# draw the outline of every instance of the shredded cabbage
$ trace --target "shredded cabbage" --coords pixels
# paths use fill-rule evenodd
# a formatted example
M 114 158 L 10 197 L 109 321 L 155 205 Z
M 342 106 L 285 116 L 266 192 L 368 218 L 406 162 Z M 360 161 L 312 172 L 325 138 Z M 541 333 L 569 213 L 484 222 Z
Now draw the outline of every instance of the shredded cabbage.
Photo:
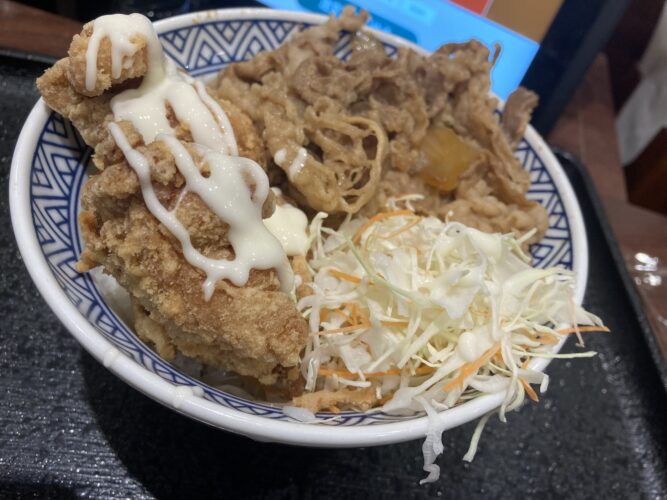
M 463 401 L 491 393 L 506 392 L 499 413 L 501 418 L 521 404 L 526 396 L 537 399 L 531 384 L 539 384 L 541 393 L 549 381 L 546 375 L 530 368 L 533 357 L 565 357 L 551 353 L 554 345 L 570 332 L 561 331 L 567 325 L 603 325 L 599 318 L 573 303 L 574 273 L 561 268 L 534 269 L 520 247 L 525 239 L 508 234 L 487 234 L 459 223 L 414 214 L 408 197 L 391 200 L 385 212 L 368 219 L 348 217 L 336 231 L 323 225 L 326 214 L 317 215 L 310 225 L 312 294 L 299 300 L 297 306 L 310 323 L 310 336 L 301 367 L 307 390 L 336 390 L 345 386 L 376 387 L 377 403 L 386 412 L 426 411 L 430 422 L 424 453 L 428 482 L 436 480 L 440 472 L 434 462 L 442 450 L 436 409 L 449 408 Z M 472 459 L 487 415 L 478 428 L 465 459 Z

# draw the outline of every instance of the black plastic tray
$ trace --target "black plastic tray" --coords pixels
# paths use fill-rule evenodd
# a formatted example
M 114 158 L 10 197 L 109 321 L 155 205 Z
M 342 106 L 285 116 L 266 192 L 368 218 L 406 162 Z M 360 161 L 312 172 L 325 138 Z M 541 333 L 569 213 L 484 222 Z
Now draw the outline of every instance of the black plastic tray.
M 591 186 L 576 163 L 565 161 L 564 166 L 580 200 L 588 231 L 591 260 L 586 306 L 604 318 L 614 333 L 587 335 L 588 347 L 601 353 L 596 358 L 553 362 L 548 370 L 552 378 L 550 389 L 538 404 L 529 404 L 510 416 L 507 425 L 493 419 L 486 428 L 474 463 L 461 462 L 475 424 L 469 424 L 444 433 L 445 452 L 439 461 L 443 477 L 435 484 L 419 486 L 418 480 L 423 477 L 421 442 L 352 450 L 307 449 L 259 443 L 199 424 L 154 402 L 123 383 L 85 353 L 52 314 L 32 284 L 17 251 L 10 226 L 7 193 L 11 154 L 22 124 L 37 96 L 32 83 L 45 67 L 38 59 L 6 53 L 0 55 L 0 142 L 1 188 L 0 207 L 0 319 L 0 497 L 261 498 L 420 498 L 667 498 L 667 397 L 661 378 L 665 373 L 649 329 Z

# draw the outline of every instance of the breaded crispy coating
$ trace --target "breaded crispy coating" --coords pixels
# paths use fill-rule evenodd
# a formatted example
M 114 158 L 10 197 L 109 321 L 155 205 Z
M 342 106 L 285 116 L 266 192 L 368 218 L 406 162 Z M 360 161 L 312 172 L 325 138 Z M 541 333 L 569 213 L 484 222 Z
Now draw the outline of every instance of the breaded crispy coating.
M 71 121 L 85 142 L 95 151 L 94 160 L 97 167 L 101 169 L 107 164 L 120 161 L 122 154 L 113 141 L 108 131 L 107 126 L 113 119 L 110 106 L 110 101 L 114 94 L 110 93 L 95 97 L 87 97 L 77 92 L 69 80 L 69 57 L 60 60 L 37 79 L 37 87 L 43 99 L 49 107 Z M 139 138 L 137 133 L 136 137 L 127 137 L 131 144 L 135 145 Z M 124 127 L 125 132 L 129 131 Z
M 252 270 L 246 287 L 236 287 L 225 281 L 219 282 L 211 299 L 206 302 L 202 288 L 206 275 L 186 262 L 179 242 L 145 207 L 137 176 L 124 160 L 92 176 L 82 190 L 80 223 L 86 246 L 78 268 L 83 271 L 101 265 L 130 293 L 158 326 L 149 323 L 138 313 L 137 333 L 155 346 L 160 354 L 170 358 L 178 351 L 205 364 L 255 377 L 263 383 L 274 383 L 277 377 L 276 368 L 296 365 L 307 334 L 306 322 L 298 312 L 292 299 L 282 291 L 275 270 Z M 187 230 L 196 249 L 209 258 L 233 259 L 233 250 L 227 238 L 228 227 L 210 211 L 197 195 L 189 192 L 182 196 L 184 180 L 176 168 L 169 150 L 159 141 L 137 148 L 151 163 L 151 176 L 156 193 L 162 205 L 173 211 Z M 273 209 L 273 200 L 265 202 L 265 216 Z M 194 149 L 191 154 L 200 161 Z
M 135 78 L 146 73 L 145 41 L 138 39 L 138 51 L 117 80 L 110 77 L 110 49 L 108 40 L 102 41 L 98 59 L 96 89 L 90 92 L 85 90 L 85 51 L 92 32 L 92 24 L 87 24 L 82 33 L 73 40 L 69 57 L 59 61 L 36 82 L 46 103 L 71 121 L 95 152 L 94 161 L 100 172 L 90 177 L 82 189 L 80 223 L 86 245 L 78 265 L 79 270 L 84 271 L 100 266 L 130 292 L 134 304 L 136 333 L 166 359 L 172 359 L 180 352 L 207 365 L 249 376 L 266 384 L 274 384 L 281 373 L 297 364 L 307 336 L 307 326 L 290 296 L 282 291 L 275 270 L 251 270 L 247 285 L 240 288 L 225 281 L 218 282 L 210 300 L 206 302 L 202 287 L 206 275 L 186 262 L 180 243 L 151 213 L 144 202 L 138 178 L 109 133 L 108 125 L 113 119 L 110 100 L 121 91 L 141 84 Z M 148 159 L 153 188 L 161 204 L 173 212 L 189 233 L 193 246 L 206 257 L 217 259 L 233 259 L 235 254 L 227 236 L 229 226 L 217 217 L 196 194 L 184 191 L 185 182 L 169 149 L 159 140 L 147 145 L 129 122 L 119 122 L 120 126 L 130 145 Z M 240 154 L 266 165 L 264 148 L 251 119 L 228 100 L 217 99 L 232 124 Z M 169 122 L 204 176 L 208 169 L 188 130 L 168 108 Z M 275 208 L 271 192 L 263 205 L 262 216 L 269 217 Z
M 98 170 L 122 160 L 123 155 L 116 145 L 108 130 L 108 124 L 114 120 L 111 108 L 111 99 L 120 92 L 128 88 L 138 86 L 139 81 L 119 79 L 112 82 L 113 87 L 101 94 L 90 98 L 79 91 L 82 81 L 81 72 L 85 73 L 85 50 L 73 46 L 83 43 L 75 37 L 69 52 L 75 54 L 76 63 L 71 57 L 63 58 L 45 72 L 36 82 L 39 92 L 49 107 L 71 121 L 82 137 L 85 143 L 94 149 L 93 161 Z M 267 152 L 252 120 L 237 106 L 228 100 L 221 98 L 215 98 L 225 111 L 234 131 L 240 154 L 255 161 L 266 170 Z M 141 137 L 129 123 L 121 122 L 120 125 L 132 148 L 142 143 Z M 170 120 L 178 139 L 184 141 L 191 141 L 192 137 L 187 129 L 178 123 L 175 116 L 171 113 Z M 106 61 L 102 66 L 110 64 L 108 54 L 101 53 L 97 61 Z M 134 77 L 145 74 L 145 67 L 140 71 L 131 73 Z M 97 78 L 104 78 L 104 70 L 98 69 Z M 77 37 L 83 38 L 88 28 L 84 28 L 84 32 Z M 79 65 L 77 72 L 72 69 L 73 65 Z
M 67 71 L 69 80 L 74 90 L 81 95 L 91 97 L 101 95 L 113 86 L 135 78 L 140 78 L 146 74 L 148 67 L 147 41 L 139 34 L 129 38 L 136 51 L 122 65 L 120 75 L 114 79 L 112 75 L 112 47 L 109 39 L 105 37 L 100 42 L 96 60 L 97 64 L 95 84 L 91 90 L 86 88 L 86 55 L 91 36 L 93 32 L 94 22 L 85 24 L 81 33 L 74 36 L 68 51 L 68 57 L 69 63 Z

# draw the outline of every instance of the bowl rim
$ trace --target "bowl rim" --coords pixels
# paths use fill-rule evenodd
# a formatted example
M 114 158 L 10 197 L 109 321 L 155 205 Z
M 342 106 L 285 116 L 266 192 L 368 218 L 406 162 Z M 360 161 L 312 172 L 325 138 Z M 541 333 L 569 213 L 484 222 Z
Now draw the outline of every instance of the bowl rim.
M 381 422 L 360 426 L 329 426 L 274 419 L 244 413 L 194 395 L 186 395 L 176 390 L 179 386 L 171 383 L 137 363 L 130 356 L 116 355 L 119 351 L 91 325 L 69 300 L 55 279 L 39 246 L 32 222 L 29 186 L 33 155 L 39 139 L 41 128 L 51 112 L 40 97 L 23 126 L 12 157 L 9 185 L 11 221 L 21 256 L 32 279 L 44 299 L 65 327 L 86 350 L 103 365 L 122 380 L 149 397 L 178 412 L 212 426 L 263 441 L 315 447 L 346 448 L 396 443 L 421 438 L 426 434 L 429 422 L 425 415 L 402 421 Z M 574 258 L 573 262 L 578 286 L 575 291 L 575 302 L 582 303 L 588 273 L 588 243 L 580 206 L 572 188 L 561 166 L 542 138 L 529 126 L 523 136 L 542 160 L 559 192 L 571 229 Z M 154 23 L 158 33 L 210 21 L 235 19 L 244 20 L 256 19 L 301 22 L 316 24 L 325 21 L 327 17 L 322 15 L 258 8 L 215 9 L 214 10 L 185 14 L 165 19 Z M 437 422 L 446 430 L 478 418 L 498 408 L 505 395 L 504 391 L 480 397 L 437 414 Z M 411 46 L 424 54 L 424 50 L 397 36 L 372 30 L 382 40 L 398 46 Z M 530 363 L 533 369 L 544 371 L 551 359 L 539 358 Z M 554 352 L 558 352 L 566 340 L 562 340 L 555 347 Z

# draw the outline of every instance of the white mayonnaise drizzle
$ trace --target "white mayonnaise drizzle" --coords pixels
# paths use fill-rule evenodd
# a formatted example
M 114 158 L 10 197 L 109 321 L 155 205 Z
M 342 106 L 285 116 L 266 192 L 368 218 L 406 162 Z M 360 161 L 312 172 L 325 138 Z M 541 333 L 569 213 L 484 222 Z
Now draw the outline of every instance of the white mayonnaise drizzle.
M 145 143 L 153 142 L 158 134 L 175 134 L 167 117 L 167 104 L 171 107 L 177 119 L 188 127 L 194 142 L 227 154 L 238 155 L 236 143 L 229 121 L 220 106 L 209 96 L 206 100 L 202 99 L 202 90 L 197 89 L 192 80 L 181 74 L 171 60 L 165 60 L 162 65 L 162 56 L 157 64 L 149 64 L 149 69 L 140 87 L 123 92 L 112 99 L 111 106 L 116 121 L 128 120 L 142 136 Z M 153 72 L 152 67 L 160 69 Z
M 307 159 L 307 153 L 306 148 L 300 147 L 296 155 L 287 169 L 288 178 L 292 179 L 300 173 L 304 166 Z M 283 148 L 276 152 L 273 159 L 276 164 L 282 167 L 286 160 L 287 150 Z
M 290 165 L 288 169 L 288 177 L 291 179 L 298 175 L 304 167 L 307 156 L 307 152 L 305 148 L 301 147 Z
M 164 57 L 162 47 L 150 21 L 140 14 L 123 15 L 117 14 L 95 19 L 86 54 L 86 89 L 94 90 L 97 70 L 97 57 L 100 43 L 105 37 L 110 41 L 112 56 L 112 75 L 116 78 L 120 76 L 123 61 L 137 51 L 138 46 L 129 41 L 133 37 L 141 36 L 147 42 L 148 68 L 140 86 L 123 92 L 111 99 L 111 107 L 116 121 L 128 120 L 142 136 L 146 144 L 153 142 L 159 133 L 174 133 L 168 119 L 167 104 L 171 107 L 178 121 L 188 126 L 195 142 L 231 155 L 239 154 L 230 122 L 222 109 L 206 92 L 202 84 L 197 84 L 192 78 L 178 71 L 174 63 Z
M 235 156 L 238 156 L 238 150 L 233 128 L 226 114 L 217 102 L 209 95 L 201 81 L 196 81 L 187 76 L 193 83 L 202 102 L 204 102 L 215 116 L 218 124 L 223 132 L 223 136 L 227 142 L 228 154 Z
M 280 166 L 285 162 L 286 158 L 286 150 L 285 148 L 281 148 L 275 153 L 274 158 L 274 162 L 278 165 Z
M 270 218 L 264 220 L 264 224 L 267 228 L 280 242 L 285 252 L 289 256 L 301 255 L 305 256 L 309 247 L 309 240 L 306 229 L 308 222 L 306 215 L 299 209 L 287 203 L 280 205 L 277 204 L 274 212 Z M 277 195 L 281 194 L 279 189 L 273 188 L 274 193 Z
M 160 135 L 157 139 L 167 145 L 174 157 L 179 170 L 186 180 L 187 190 L 196 193 L 219 218 L 230 225 L 228 236 L 236 257 L 232 260 L 208 258 L 195 249 L 186 228 L 180 222 L 173 211 L 169 211 L 160 203 L 152 186 L 149 162 L 141 153 L 131 147 L 117 123 L 110 123 L 109 128 L 116 143 L 139 178 L 144 200 L 149 210 L 181 243 L 184 257 L 192 265 L 202 270 L 207 276 L 203 286 L 206 300 L 210 299 L 219 280 L 227 279 L 237 286 L 246 285 L 251 269 L 276 269 L 281 283 L 281 289 L 289 294 L 293 286 L 293 274 L 288 260 L 279 242 L 264 226 L 261 216 L 262 206 L 268 194 L 268 180 L 264 172 L 257 164 L 246 158 L 228 156 L 214 151 L 208 151 L 203 158 L 210 167 L 210 177 L 202 176 L 194 161 L 183 145 L 174 136 Z M 244 179 L 244 173 L 251 177 L 255 183 L 255 192 L 253 197 Z
M 129 40 L 138 34 L 145 34 L 152 30 L 152 26 L 147 18 L 139 14 L 124 15 L 116 14 L 98 17 L 94 22 L 93 32 L 89 40 L 86 55 L 86 76 L 85 81 L 86 89 L 91 91 L 95 88 L 97 68 L 97 58 L 100 44 L 104 38 L 109 38 L 111 43 L 112 73 L 112 78 L 119 78 L 127 57 L 133 56 L 140 47 Z M 160 48 L 160 56 L 162 52 Z
M 232 260 L 208 258 L 194 248 L 187 230 L 175 215 L 175 210 L 167 210 L 159 201 L 151 183 L 149 162 L 140 152 L 132 148 L 117 122 L 109 124 L 110 133 L 139 178 L 142 192 L 147 209 L 180 241 L 185 260 L 205 273 L 206 279 L 203 285 L 206 300 L 210 299 L 218 281 L 226 279 L 240 287 L 247 283 L 251 269 L 276 269 L 283 291 L 290 293 L 293 287 L 294 275 L 280 241 L 267 229 L 262 220 L 262 208 L 269 191 L 268 178 L 259 165 L 249 159 L 238 157 L 238 149 L 231 124 L 223 109 L 207 92 L 203 84 L 178 71 L 174 63 L 165 58 L 157 35 L 148 19 L 138 14 L 104 16 L 95 20 L 86 55 L 86 88 L 94 90 L 97 68 L 97 56 L 101 40 L 107 38 L 111 44 L 113 77 L 119 77 L 123 66 L 138 48 L 129 39 L 140 36 L 146 40 L 148 55 L 148 68 L 140 86 L 120 93 L 112 99 L 111 106 L 115 121 L 129 121 L 148 144 L 156 140 L 163 142 L 174 156 L 177 168 L 186 180 L 186 185 L 179 195 L 179 203 L 187 191 L 197 194 L 220 219 L 229 225 L 228 237 L 236 255 Z M 211 174 L 204 178 L 187 150 L 176 137 L 169 121 L 167 104 L 177 119 L 189 130 L 194 142 L 193 146 L 208 166 Z M 301 249 L 301 240 L 294 243 Z M 246 183 L 251 180 L 252 190 Z

